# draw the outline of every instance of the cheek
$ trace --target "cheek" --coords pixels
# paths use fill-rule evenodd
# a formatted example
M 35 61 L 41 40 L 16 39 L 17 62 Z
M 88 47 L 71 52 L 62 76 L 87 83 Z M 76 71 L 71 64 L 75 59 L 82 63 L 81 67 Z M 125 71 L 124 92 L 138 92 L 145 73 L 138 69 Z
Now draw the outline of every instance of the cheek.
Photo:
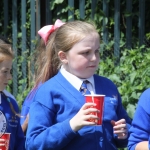
M 4 83 L 5 80 L 4 77 L 0 75 L 0 91 L 5 89 L 2 88 L 5 88 L 3 83 Z
M 77 65 L 78 63 L 78 67 L 83 69 L 84 68 L 88 66 L 89 62 L 87 59 L 81 58 L 83 59 L 78 60 Z
M 2 82 L 3 78 L 3 75 L 0 74 L 0 79 Z
M 1 76 L 0 74 L 0 84 L 4 82 L 5 80 L 4 76 Z
M 97 61 L 98 64 L 100 61 L 100 56 L 99 55 L 100 54 L 96 55 Z
M 73 57 L 74 58 L 70 59 L 70 64 L 71 64 L 75 67 L 81 67 L 87 64 L 89 61 L 83 57 L 77 57 L 79 58 L 75 57 L 77 58 Z

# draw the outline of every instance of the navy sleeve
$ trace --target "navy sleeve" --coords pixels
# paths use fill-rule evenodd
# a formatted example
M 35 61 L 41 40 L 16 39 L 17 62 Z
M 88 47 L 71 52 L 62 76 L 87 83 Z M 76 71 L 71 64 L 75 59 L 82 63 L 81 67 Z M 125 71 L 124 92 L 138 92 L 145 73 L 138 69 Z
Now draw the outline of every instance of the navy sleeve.
M 14 150 L 25 150 L 25 141 L 24 134 L 21 127 L 20 123 L 20 119 L 17 115 L 18 119 L 17 118 L 18 122 L 16 130 L 13 135 L 15 136 L 14 139 Z M 17 112 L 19 113 L 19 108 L 15 100 L 11 99 L 12 104 L 14 108 L 16 111 Z
M 129 130 L 131 126 L 131 119 L 128 115 L 122 104 L 122 102 L 119 92 L 118 95 L 118 106 L 116 114 L 118 115 L 118 120 L 123 119 L 125 119 L 127 124 L 128 132 Z M 115 138 L 116 146 L 120 148 L 123 148 L 127 146 L 128 142 L 129 133 L 128 133 L 128 137 L 125 139 L 118 139 L 116 135 Z
M 14 150 L 25 150 L 25 138 L 21 127 L 20 123 L 18 123 L 18 127 L 16 133 L 16 138 L 15 136 L 16 140 L 15 139 L 16 142 L 15 143 Z

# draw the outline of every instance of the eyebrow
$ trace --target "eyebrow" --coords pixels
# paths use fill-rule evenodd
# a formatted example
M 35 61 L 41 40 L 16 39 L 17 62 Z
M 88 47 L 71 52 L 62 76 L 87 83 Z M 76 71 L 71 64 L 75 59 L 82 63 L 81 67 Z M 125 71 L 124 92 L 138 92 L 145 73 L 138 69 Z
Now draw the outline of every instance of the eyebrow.
M 13 68 L 5 68 L 5 67 L 1 69 L 5 70 L 3 69 L 7 70 L 11 69 Z

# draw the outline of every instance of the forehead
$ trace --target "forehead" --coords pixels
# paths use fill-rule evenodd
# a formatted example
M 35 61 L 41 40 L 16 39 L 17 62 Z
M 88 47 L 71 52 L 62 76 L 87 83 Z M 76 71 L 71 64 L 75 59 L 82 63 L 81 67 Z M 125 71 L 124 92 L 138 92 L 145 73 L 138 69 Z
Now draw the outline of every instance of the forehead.
M 74 47 L 77 46 L 84 45 L 82 46 L 86 46 L 89 47 L 87 46 L 92 47 L 94 46 L 95 47 L 99 47 L 100 41 L 99 35 L 96 33 L 91 33 L 91 34 L 86 36 L 81 40 L 74 45 Z
M 84 41 L 82 42 L 87 41 L 99 42 L 99 38 L 100 40 L 99 35 L 98 33 L 92 33 L 84 37 L 81 41 Z

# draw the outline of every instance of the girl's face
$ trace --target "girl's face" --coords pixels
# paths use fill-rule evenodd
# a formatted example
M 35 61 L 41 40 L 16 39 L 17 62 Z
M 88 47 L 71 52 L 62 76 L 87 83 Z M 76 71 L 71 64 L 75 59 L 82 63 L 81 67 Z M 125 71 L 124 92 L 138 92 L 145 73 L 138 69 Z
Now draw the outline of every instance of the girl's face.
M 4 61 L 0 62 L 0 91 L 3 91 L 6 87 L 8 83 L 8 81 L 12 79 L 11 71 L 12 67 L 12 58 L 11 58 L 4 56 L 2 56 L 0 53 L 0 57 L 4 57 L 6 58 Z
M 100 42 L 99 35 L 96 33 L 94 33 L 86 37 L 82 40 L 77 43 L 66 53 L 66 57 L 65 64 L 63 64 L 66 70 L 72 74 L 80 78 L 88 78 L 92 76 L 94 74 L 98 67 L 100 58 L 99 57 L 99 50 Z

